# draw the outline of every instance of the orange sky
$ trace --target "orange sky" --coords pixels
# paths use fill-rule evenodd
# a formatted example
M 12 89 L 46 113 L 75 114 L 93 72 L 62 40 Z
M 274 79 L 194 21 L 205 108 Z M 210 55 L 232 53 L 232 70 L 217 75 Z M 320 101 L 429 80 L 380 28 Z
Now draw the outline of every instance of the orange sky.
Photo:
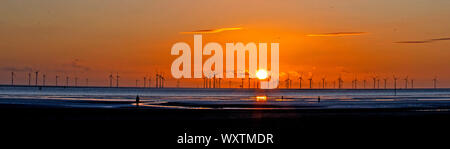
M 183 1 L 122 1 L 118 0 L 102 1 L 91 1 L 87 0 L 71 1 L 46 0 L 42 1 L 24 1 L 6 0 L 0 2 L 0 84 L 10 84 L 10 72 L 15 70 L 17 83 L 22 84 L 26 83 L 26 73 L 37 70 L 48 75 L 48 84 L 52 84 L 55 75 L 77 77 L 83 80 L 88 77 L 92 85 L 108 85 L 108 75 L 112 72 L 119 72 L 123 85 L 134 86 L 136 78 L 141 80 L 146 75 L 154 76 L 155 71 L 163 71 L 169 76 L 170 65 L 176 56 L 170 56 L 170 49 L 173 44 L 181 41 L 189 43 L 192 47 L 193 37 L 189 34 L 179 34 L 183 32 L 230 27 L 240 27 L 244 29 L 203 35 L 204 43 L 211 41 L 218 42 L 223 46 L 228 42 L 280 42 L 280 69 L 283 81 L 288 73 L 294 79 L 299 71 L 306 77 L 311 75 L 318 80 L 324 76 L 331 82 L 342 74 L 347 87 L 351 87 L 350 80 L 357 76 L 360 80 L 376 76 L 380 78 L 391 77 L 393 73 L 402 78 L 408 76 L 415 79 L 415 87 L 431 87 L 431 80 L 436 74 L 439 80 L 439 87 L 450 87 L 450 41 L 444 38 L 450 38 L 450 0 L 399 0 L 393 1 L 385 0 L 331 0 L 309 1 L 294 0 L 280 1 L 273 0 L 265 1 L 242 1 L 234 0 L 212 1 L 203 0 Z M 175 83 L 169 79 L 169 83 Z

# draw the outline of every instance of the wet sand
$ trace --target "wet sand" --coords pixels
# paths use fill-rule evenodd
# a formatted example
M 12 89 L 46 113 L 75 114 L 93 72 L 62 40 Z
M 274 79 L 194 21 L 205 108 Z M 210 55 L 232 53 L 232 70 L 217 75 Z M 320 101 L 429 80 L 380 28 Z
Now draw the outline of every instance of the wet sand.
M 389 96 L 347 96 L 336 98 L 325 95 L 319 103 L 313 97 L 285 96 L 281 102 L 278 97 L 267 97 L 267 101 L 260 103 L 250 96 L 240 97 L 200 97 L 182 97 L 146 96 L 141 98 L 141 106 L 137 107 L 133 101 L 134 96 L 124 95 L 117 96 L 71 95 L 64 96 L 44 95 L 20 95 L 2 94 L 0 101 L 0 114 L 2 134 L 9 137 L 4 142 L 19 140 L 28 144 L 42 144 L 50 146 L 62 143 L 77 147 L 111 147 L 124 146 L 128 148 L 143 145 L 152 148 L 161 145 L 179 147 L 202 147 L 198 145 L 180 145 L 175 142 L 177 136 L 187 132 L 199 135 L 216 135 L 222 133 L 273 133 L 275 137 L 275 144 L 210 144 L 213 146 L 245 148 L 264 147 L 274 148 L 285 147 L 305 148 L 310 146 L 347 147 L 361 147 L 360 143 L 376 147 L 384 148 L 393 145 L 401 147 L 415 146 L 420 143 L 427 146 L 444 144 L 446 139 L 445 135 L 450 132 L 450 109 L 448 95 L 428 95 L 400 96 L 393 98 Z

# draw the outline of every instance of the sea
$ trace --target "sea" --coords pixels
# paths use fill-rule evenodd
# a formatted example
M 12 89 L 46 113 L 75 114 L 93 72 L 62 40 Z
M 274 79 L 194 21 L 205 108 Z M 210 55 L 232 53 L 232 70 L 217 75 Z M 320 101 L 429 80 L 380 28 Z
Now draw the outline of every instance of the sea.
M 296 109 L 385 109 L 412 108 L 420 110 L 448 111 L 450 106 L 450 89 L 446 88 L 430 89 L 321 89 L 276 89 L 270 90 L 238 88 L 146 88 L 124 87 L 72 87 L 50 86 L 14 86 L 4 85 L 0 87 L 0 104 L 5 105 L 23 105 L 41 107 L 84 108 L 130 108 L 134 107 L 147 108 L 178 109 L 220 109 L 224 110 L 231 109 L 256 110 L 264 109 L 271 110 Z

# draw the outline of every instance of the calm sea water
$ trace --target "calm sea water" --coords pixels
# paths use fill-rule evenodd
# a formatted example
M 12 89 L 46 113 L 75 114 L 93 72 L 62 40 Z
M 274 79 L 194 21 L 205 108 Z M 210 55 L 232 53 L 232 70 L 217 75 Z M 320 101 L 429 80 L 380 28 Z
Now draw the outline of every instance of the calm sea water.
M 444 110 L 450 108 L 450 89 L 400 89 L 396 90 L 390 89 L 282 89 L 270 90 L 248 89 L 208 89 L 186 88 L 115 88 L 93 87 L 50 87 L 4 86 L 0 86 L 0 104 L 22 104 L 40 106 L 110 108 L 117 108 L 132 107 L 136 106 L 136 96 L 140 97 L 139 107 L 160 108 L 219 109 L 297 109 L 320 108 L 404 108 L 435 109 Z

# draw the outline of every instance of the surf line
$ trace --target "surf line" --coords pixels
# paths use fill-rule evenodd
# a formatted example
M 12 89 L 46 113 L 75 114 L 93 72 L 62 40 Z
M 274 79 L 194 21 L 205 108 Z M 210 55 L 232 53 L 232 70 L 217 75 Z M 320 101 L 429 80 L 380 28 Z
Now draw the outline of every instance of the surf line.
M 205 144 L 205 146 L 208 146 L 211 140 L 211 136 L 197 136 L 187 135 L 187 133 L 184 133 L 184 136 L 178 136 L 177 143 L 181 144 L 185 143 L 190 144 Z

